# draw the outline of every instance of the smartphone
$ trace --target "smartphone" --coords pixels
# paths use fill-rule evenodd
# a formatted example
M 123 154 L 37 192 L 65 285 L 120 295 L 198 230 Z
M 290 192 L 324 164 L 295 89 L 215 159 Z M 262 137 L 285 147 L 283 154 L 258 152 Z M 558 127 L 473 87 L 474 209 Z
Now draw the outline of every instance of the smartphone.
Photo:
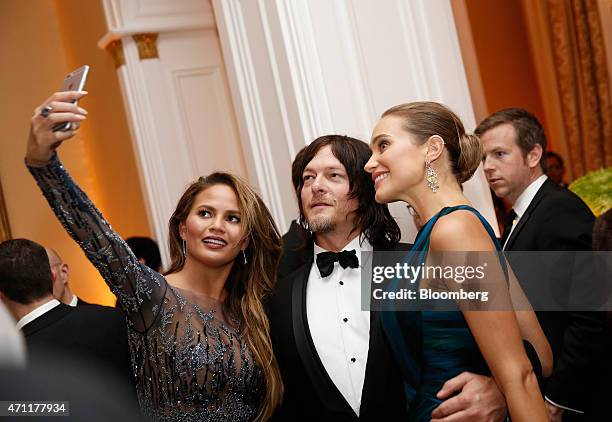
M 72 72 L 65 77 L 61 91 L 79 91 L 83 90 L 87 76 L 89 71 L 89 66 L 85 65 L 77 69 Z M 67 131 L 71 130 L 72 126 L 72 122 L 63 122 L 57 124 L 53 127 L 53 131 Z M 76 99 L 73 103 L 77 103 Z

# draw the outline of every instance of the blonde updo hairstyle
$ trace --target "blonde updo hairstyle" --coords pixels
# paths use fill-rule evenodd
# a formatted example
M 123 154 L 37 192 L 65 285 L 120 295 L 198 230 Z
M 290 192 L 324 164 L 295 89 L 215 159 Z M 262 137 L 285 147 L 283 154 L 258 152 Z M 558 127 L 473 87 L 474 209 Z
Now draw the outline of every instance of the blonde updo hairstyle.
M 402 118 L 402 128 L 407 132 L 413 135 L 418 144 L 424 144 L 431 136 L 438 135 L 443 139 L 449 157 L 451 169 L 456 178 L 457 182 L 461 185 L 472 177 L 482 159 L 483 150 L 479 138 L 473 134 L 466 134 L 463 124 L 457 115 L 444 105 L 436 102 L 412 102 L 395 106 L 385 111 L 381 117 L 394 116 Z

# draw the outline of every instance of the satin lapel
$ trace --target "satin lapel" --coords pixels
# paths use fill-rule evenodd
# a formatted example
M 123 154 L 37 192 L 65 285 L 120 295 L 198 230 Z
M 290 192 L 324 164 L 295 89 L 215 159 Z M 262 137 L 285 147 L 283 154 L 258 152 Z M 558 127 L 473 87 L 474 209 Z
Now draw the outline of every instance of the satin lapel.
M 372 353 L 376 348 L 379 343 L 380 336 L 384 336 L 380 319 L 380 312 L 370 311 L 370 333 L 368 355 L 366 366 L 365 376 L 362 394 L 362 404 L 367 401 L 371 391 L 382 388 L 377 382 L 386 380 L 379 374 L 374 372 L 374 360 L 379 358 Z M 383 264 L 382 255 L 385 251 L 374 251 L 372 258 L 372 268 Z M 408 244 L 398 244 L 393 252 L 408 252 L 412 245 Z M 371 296 L 372 283 L 370 286 L 370 298 Z
M 375 347 L 378 343 L 379 336 L 383 335 L 380 328 L 379 330 L 380 313 L 376 312 L 370 311 L 370 320 L 369 343 L 365 374 L 362 392 L 362 405 L 367 402 L 371 391 L 378 389 L 377 381 L 381 379 L 380 374 L 373 373 L 374 369 L 373 367 L 374 363 L 373 361 L 377 358 L 374 354 Z M 380 254 L 373 251 L 371 268 L 381 264 Z M 370 299 L 372 292 L 371 294 L 372 285 L 370 285 Z
M 520 232 L 527 223 L 528 220 L 530 216 L 530 214 L 529 210 L 527 210 L 520 219 L 517 225 L 513 231 L 512 232 L 508 240 L 504 249 L 505 250 L 512 250 L 512 247 L 516 239 L 520 233 Z
M 547 179 L 537 192 L 524 214 L 521 217 L 516 227 L 512 232 L 508 240 L 504 249 L 510 251 L 515 243 L 517 238 L 527 223 L 530 217 L 541 201 L 546 195 L 550 188 L 548 184 L 551 183 L 550 179 Z
M 351 407 L 337 388 L 327 373 L 316 351 L 309 329 L 306 310 L 306 290 L 311 267 L 312 267 L 312 259 L 297 272 L 292 287 L 292 308 L 293 330 L 296 347 L 305 369 L 310 378 L 311 383 L 319 398 L 328 411 L 336 413 L 346 413 L 355 415 Z

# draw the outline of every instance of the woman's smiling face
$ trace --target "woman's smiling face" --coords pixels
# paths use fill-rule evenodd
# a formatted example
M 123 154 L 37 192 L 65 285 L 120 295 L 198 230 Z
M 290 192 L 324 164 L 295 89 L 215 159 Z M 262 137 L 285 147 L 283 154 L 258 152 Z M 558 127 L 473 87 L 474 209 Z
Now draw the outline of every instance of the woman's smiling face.
M 403 195 L 415 187 L 423 184 L 425 163 L 426 144 L 418 145 L 414 140 L 413 136 L 402 128 L 402 118 L 390 114 L 379 121 L 373 131 L 370 146 L 372 154 L 364 169 L 372 175 L 376 192 L 376 201 L 380 203 L 389 203 L 402 199 Z
M 246 248 L 248 241 L 245 237 L 245 232 L 241 219 L 237 196 L 232 188 L 223 184 L 216 184 L 203 190 L 196 196 L 191 209 L 186 219 L 181 225 L 180 230 L 181 238 L 186 241 L 187 254 L 189 258 L 194 259 L 209 267 L 218 267 L 231 264 L 242 249 Z

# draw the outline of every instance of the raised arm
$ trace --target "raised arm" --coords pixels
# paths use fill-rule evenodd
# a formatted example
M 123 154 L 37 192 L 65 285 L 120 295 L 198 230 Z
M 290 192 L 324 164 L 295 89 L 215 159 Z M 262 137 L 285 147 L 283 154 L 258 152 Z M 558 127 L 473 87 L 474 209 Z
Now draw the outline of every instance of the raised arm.
M 69 102 L 84 96 L 81 92 L 62 92 L 53 94 L 45 103 L 34 111 L 26 154 L 26 164 L 57 217 L 69 234 L 80 246 L 119 300 L 121 306 L 135 330 L 145 332 L 152 324 L 165 293 L 167 285 L 162 276 L 139 263 L 125 242 L 114 232 L 109 224 L 83 191 L 78 187 L 57 158 L 55 150 L 62 142 L 71 138 L 78 130 L 79 123 L 85 119 L 86 111 Z M 67 121 L 73 122 L 73 130 L 65 132 L 52 132 L 54 124 Z M 47 106 L 48 113 L 40 113 Z

